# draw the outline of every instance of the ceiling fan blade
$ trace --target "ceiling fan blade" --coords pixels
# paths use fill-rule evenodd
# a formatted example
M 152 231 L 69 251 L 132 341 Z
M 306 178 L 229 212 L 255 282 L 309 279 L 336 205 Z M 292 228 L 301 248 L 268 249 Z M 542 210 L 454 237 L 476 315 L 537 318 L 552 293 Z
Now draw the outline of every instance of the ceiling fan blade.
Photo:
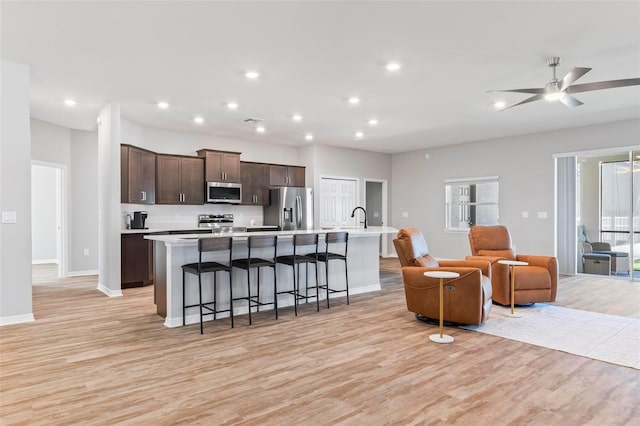
M 629 86 L 640 85 L 640 78 L 632 78 L 630 79 L 626 79 L 606 81 L 572 85 L 566 88 L 565 92 L 570 94 L 591 91 L 614 88 L 623 87 Z
M 593 68 L 574 67 L 571 71 L 564 76 L 559 85 L 559 91 L 562 91 L 574 82 L 580 78 Z
M 517 93 L 538 94 L 544 94 L 544 88 L 533 88 L 529 89 L 520 89 L 500 90 L 490 90 L 487 92 L 513 92 Z
M 500 111 L 503 111 L 510 108 L 528 103 L 543 99 L 545 97 L 541 94 L 537 94 L 535 95 L 530 97 L 520 102 L 505 108 Z
M 562 103 L 571 108 L 577 107 L 578 106 L 583 105 L 583 102 L 582 102 L 575 98 L 567 94 L 565 94 L 560 100 Z

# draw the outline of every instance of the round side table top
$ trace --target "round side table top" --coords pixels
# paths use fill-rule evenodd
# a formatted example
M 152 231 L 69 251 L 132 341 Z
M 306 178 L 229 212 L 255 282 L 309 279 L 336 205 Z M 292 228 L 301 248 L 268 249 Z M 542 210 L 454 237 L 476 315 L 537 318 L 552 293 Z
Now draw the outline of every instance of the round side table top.
M 499 260 L 498 263 L 513 266 L 528 266 L 529 264 L 528 262 L 512 260 Z
M 434 278 L 456 278 L 460 276 L 460 274 L 455 272 L 445 271 L 426 271 L 428 272 L 424 272 L 424 276 Z

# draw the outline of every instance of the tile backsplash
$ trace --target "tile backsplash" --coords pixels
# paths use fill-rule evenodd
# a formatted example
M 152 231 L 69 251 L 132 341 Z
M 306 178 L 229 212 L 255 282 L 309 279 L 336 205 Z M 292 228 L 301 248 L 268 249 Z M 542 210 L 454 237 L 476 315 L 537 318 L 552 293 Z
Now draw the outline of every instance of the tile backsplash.
M 217 204 L 191 205 L 150 205 L 128 204 L 121 204 L 121 223 L 122 229 L 126 229 L 126 215 L 135 211 L 145 211 L 149 214 L 145 225 L 149 228 L 168 229 L 172 227 L 184 227 L 197 226 L 197 216 L 200 214 L 217 214 L 234 213 L 234 224 L 237 226 L 263 225 L 263 206 L 248 206 Z

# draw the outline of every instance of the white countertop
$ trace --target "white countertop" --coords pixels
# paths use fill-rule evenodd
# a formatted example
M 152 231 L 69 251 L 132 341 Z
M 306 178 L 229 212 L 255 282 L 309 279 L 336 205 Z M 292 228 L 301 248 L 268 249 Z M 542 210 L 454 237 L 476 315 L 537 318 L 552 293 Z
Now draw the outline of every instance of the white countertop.
M 164 242 L 168 244 L 195 244 L 198 238 L 234 237 L 240 239 L 245 239 L 249 236 L 272 235 L 277 235 L 278 237 L 289 238 L 296 234 L 308 234 L 317 233 L 322 235 L 328 232 L 334 232 L 345 231 L 349 233 L 350 237 L 358 237 L 373 236 L 383 234 L 394 234 L 398 232 L 396 228 L 384 226 L 371 226 L 366 229 L 362 227 L 351 227 L 327 229 L 300 230 L 294 231 L 272 231 L 250 232 L 238 232 L 210 234 L 185 234 L 163 235 L 145 235 L 145 239 Z M 135 231 L 154 232 L 150 230 L 130 230 Z

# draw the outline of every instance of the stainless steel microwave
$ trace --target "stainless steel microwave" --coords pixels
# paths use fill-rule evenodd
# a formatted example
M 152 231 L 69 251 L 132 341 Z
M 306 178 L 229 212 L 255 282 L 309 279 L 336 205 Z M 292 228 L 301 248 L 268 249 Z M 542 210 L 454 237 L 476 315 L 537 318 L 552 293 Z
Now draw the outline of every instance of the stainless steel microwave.
M 242 201 L 242 184 L 238 183 L 218 182 L 206 182 L 206 203 L 219 203 L 240 204 Z

